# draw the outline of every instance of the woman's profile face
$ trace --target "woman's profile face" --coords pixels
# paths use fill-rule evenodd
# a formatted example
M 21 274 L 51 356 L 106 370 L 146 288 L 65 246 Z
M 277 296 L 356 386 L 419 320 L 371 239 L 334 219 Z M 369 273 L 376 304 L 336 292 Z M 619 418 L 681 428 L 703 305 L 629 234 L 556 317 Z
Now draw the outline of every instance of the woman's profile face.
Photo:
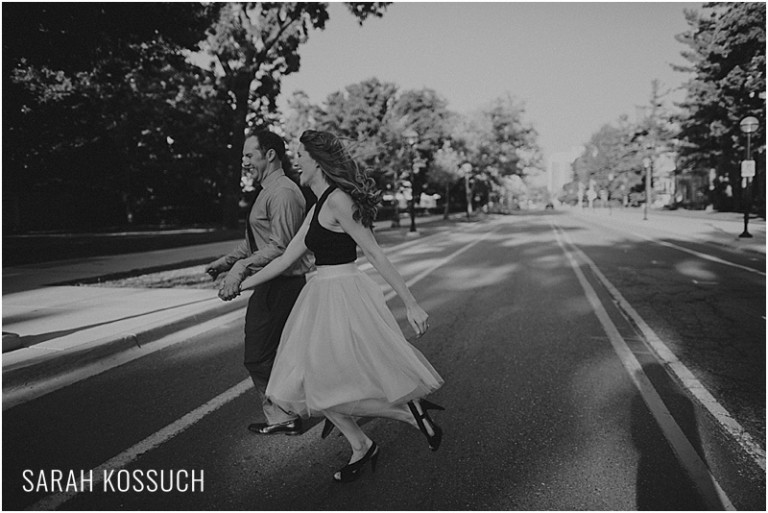
M 303 186 L 310 184 L 314 179 L 316 175 L 320 172 L 318 164 L 316 162 L 309 154 L 302 143 L 299 143 L 297 151 L 297 165 L 300 176 L 300 184 Z

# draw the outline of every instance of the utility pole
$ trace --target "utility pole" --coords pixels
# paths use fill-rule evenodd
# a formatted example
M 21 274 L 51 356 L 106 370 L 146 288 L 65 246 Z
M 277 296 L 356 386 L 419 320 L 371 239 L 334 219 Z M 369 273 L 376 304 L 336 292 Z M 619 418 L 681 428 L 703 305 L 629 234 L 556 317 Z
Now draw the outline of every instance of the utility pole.
M 662 105 L 661 98 L 668 93 L 661 94 L 659 91 L 659 81 L 655 79 L 651 82 L 652 87 L 650 113 L 647 119 L 648 127 L 648 131 L 645 142 L 646 156 L 643 160 L 646 173 L 645 177 L 646 195 L 646 205 L 644 211 L 644 220 L 647 220 L 647 211 L 652 203 L 653 193 L 653 177 L 654 161 L 658 153 L 659 123 L 659 110 Z

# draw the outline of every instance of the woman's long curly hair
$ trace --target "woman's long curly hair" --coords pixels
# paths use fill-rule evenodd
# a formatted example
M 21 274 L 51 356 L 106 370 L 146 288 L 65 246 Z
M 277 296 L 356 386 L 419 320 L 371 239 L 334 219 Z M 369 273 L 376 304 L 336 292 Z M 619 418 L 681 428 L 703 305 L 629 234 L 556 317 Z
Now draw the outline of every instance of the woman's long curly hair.
M 368 175 L 368 171 L 362 168 L 352 157 L 349 152 L 342 144 L 338 137 L 331 133 L 322 131 L 307 130 L 300 136 L 300 141 L 310 156 L 318 163 L 326 178 L 330 183 L 350 195 L 353 200 L 355 207 L 353 219 L 360 222 L 366 227 L 370 228 L 376 216 L 382 192 L 376 188 L 376 182 Z

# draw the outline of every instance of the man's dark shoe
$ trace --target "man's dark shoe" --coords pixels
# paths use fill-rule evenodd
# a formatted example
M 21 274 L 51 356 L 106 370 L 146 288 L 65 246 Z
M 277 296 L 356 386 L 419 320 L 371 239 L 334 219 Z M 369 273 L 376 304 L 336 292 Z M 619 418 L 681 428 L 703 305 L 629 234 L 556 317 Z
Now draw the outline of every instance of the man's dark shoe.
M 302 421 L 300 417 L 287 422 L 275 424 L 259 423 L 249 424 L 248 429 L 254 433 L 262 435 L 283 434 L 293 436 L 302 434 Z

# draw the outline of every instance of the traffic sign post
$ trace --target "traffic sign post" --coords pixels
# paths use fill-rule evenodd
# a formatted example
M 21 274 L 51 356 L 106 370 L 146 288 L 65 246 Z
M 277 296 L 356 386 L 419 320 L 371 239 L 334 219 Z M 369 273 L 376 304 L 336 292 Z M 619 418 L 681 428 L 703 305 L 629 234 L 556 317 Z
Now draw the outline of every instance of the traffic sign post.
M 751 209 L 751 178 L 755 176 L 755 161 L 751 159 L 751 134 L 757 131 L 759 124 L 758 118 L 750 116 L 743 119 L 740 123 L 740 130 L 747 135 L 747 143 L 746 158 L 741 164 L 742 187 L 744 207 L 744 232 L 738 236 L 741 238 L 752 238 L 752 236 L 748 231 L 748 227 L 749 213 Z
M 754 160 L 744 160 L 741 164 L 741 178 L 753 178 L 755 175 L 756 166 Z

